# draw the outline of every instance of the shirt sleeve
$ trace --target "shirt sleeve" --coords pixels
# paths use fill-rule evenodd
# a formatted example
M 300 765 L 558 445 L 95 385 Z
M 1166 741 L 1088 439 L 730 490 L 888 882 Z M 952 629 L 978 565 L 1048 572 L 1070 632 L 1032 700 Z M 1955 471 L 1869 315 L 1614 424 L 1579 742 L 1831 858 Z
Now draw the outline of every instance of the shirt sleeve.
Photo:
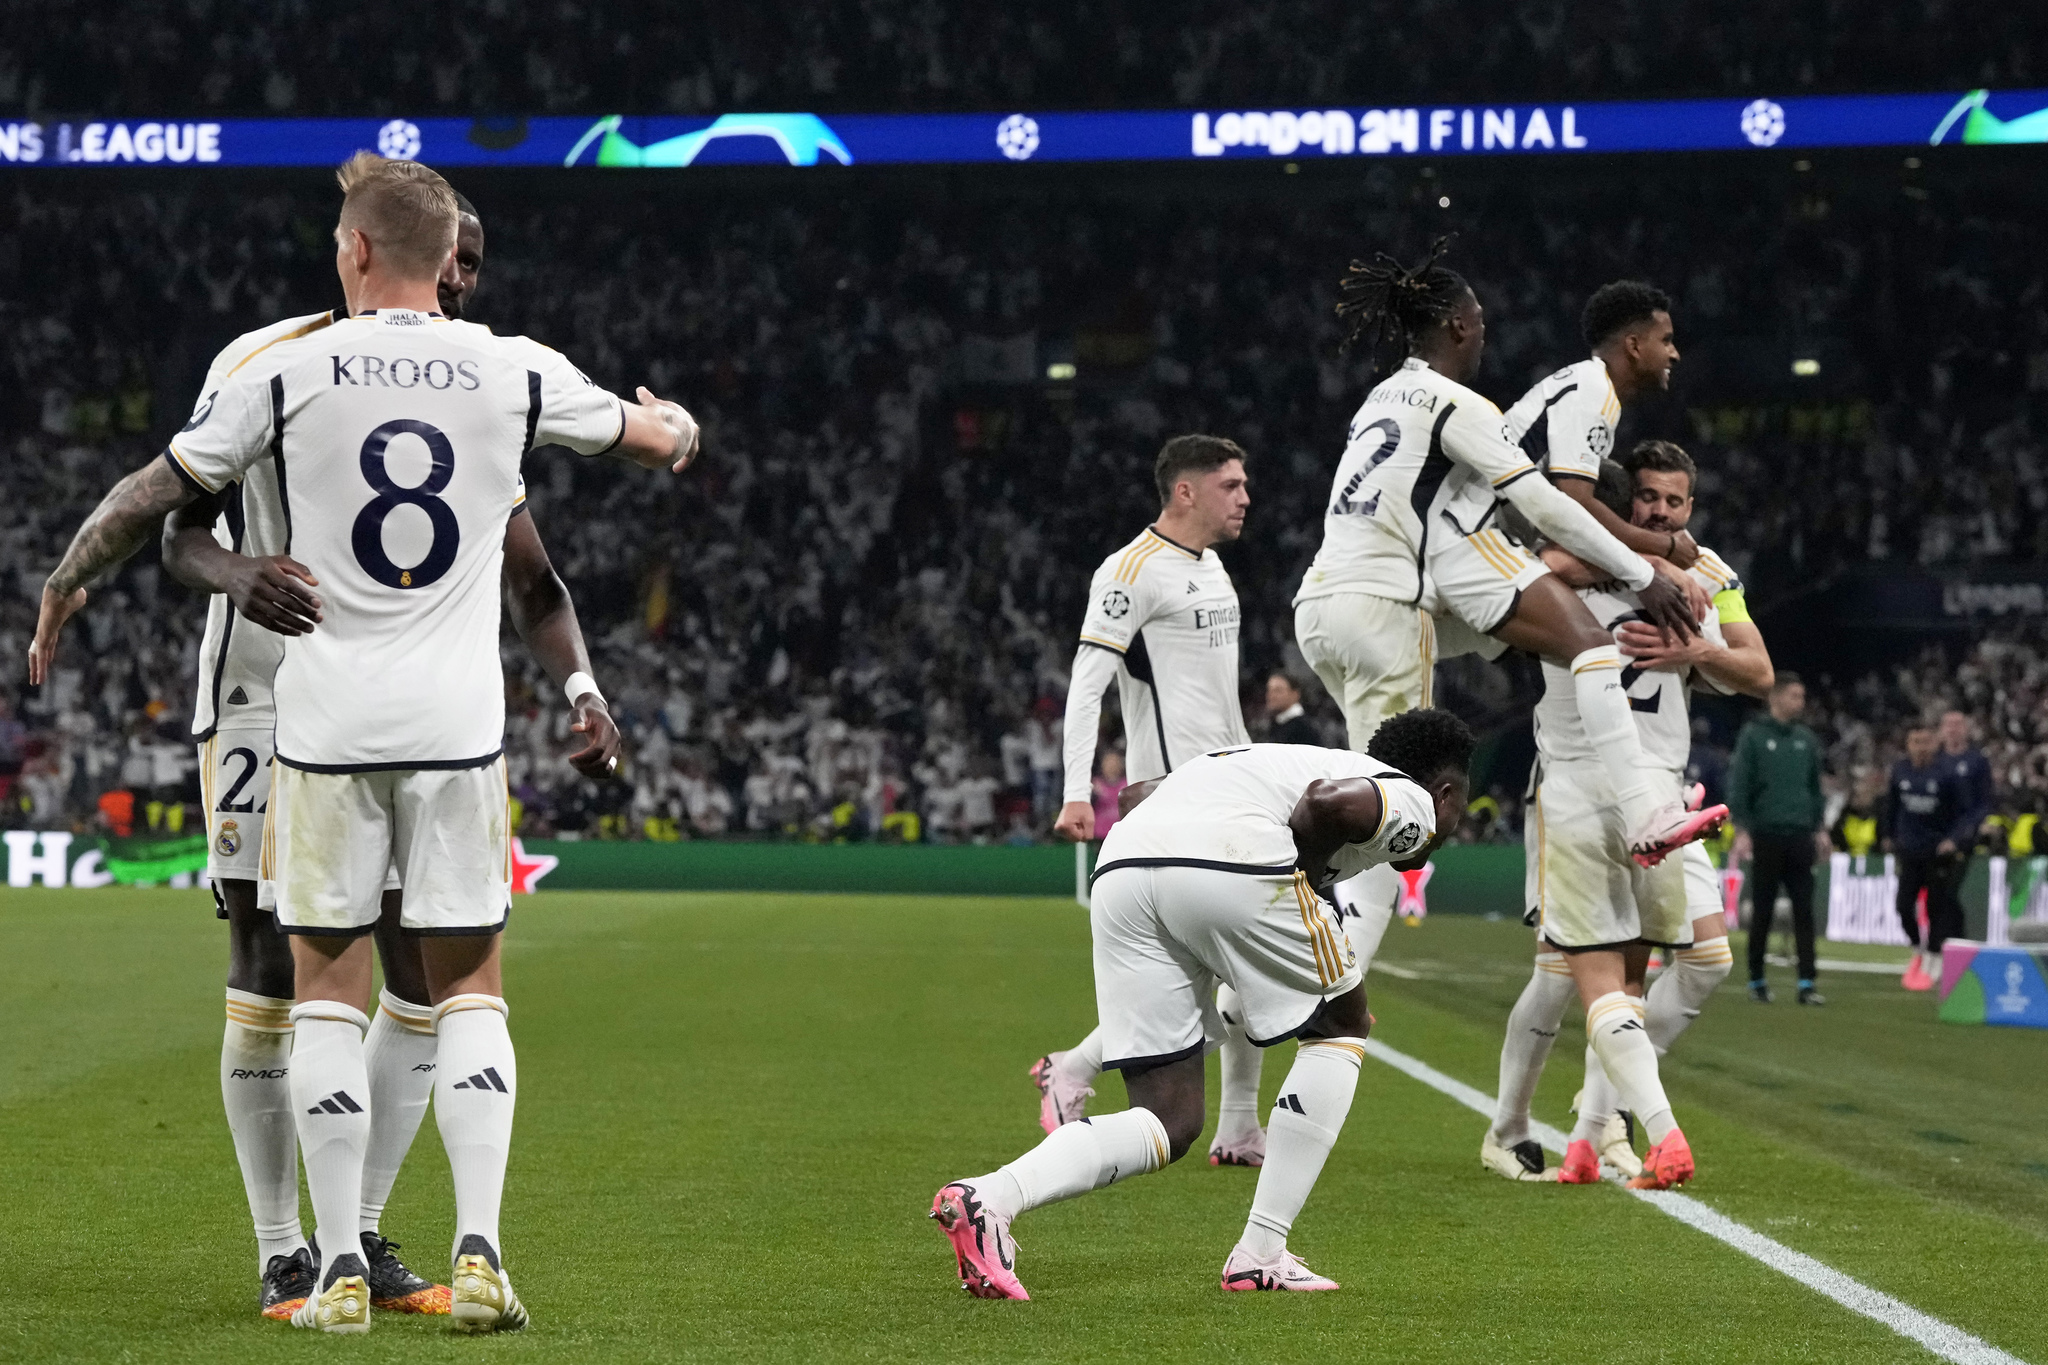
M 1342 846 L 1328 861 L 1340 880 L 1372 866 L 1411 859 L 1435 833 L 1435 806 L 1427 790 L 1406 777 L 1369 778 L 1379 790 L 1383 814 L 1379 827 L 1369 839 Z
M 529 372 L 529 396 L 538 408 L 528 416 L 533 435 L 529 447 L 556 443 L 584 455 L 604 454 L 617 446 L 624 436 L 625 413 L 622 399 L 598 386 L 559 353 L 539 345 L 533 347 Z
M 1077 650 L 1067 696 L 1063 737 L 1063 802 L 1091 800 L 1093 772 L 1103 693 L 1115 679 L 1119 653 L 1085 643 Z
M 277 431 L 278 414 L 273 410 L 272 391 L 267 379 L 235 378 L 202 398 L 184 428 L 172 438 L 163 456 L 182 480 L 202 495 L 214 494 L 241 478 L 246 469 L 269 451 Z
M 1605 384 L 1591 391 L 1583 381 L 1572 392 L 1554 403 L 1548 416 L 1548 471 L 1552 477 L 1572 477 L 1598 481 L 1601 462 L 1613 449 L 1618 406 L 1609 411 Z
M 1149 601 L 1141 583 L 1142 549 L 1120 552 L 1098 570 L 1091 586 L 1091 596 L 1080 634 L 1081 644 L 1108 650 L 1119 656 L 1127 650 L 1149 615 Z

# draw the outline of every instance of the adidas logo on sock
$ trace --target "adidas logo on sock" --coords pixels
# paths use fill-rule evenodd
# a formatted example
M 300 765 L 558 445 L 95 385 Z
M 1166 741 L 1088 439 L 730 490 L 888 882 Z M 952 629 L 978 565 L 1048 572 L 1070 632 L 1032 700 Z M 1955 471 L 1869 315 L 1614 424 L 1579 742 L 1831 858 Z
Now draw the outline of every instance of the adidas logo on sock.
M 327 1113 L 333 1115 L 352 1114 L 364 1112 L 361 1106 L 357 1103 L 344 1091 L 336 1091 L 307 1110 L 308 1114 Z
M 1275 1108 L 1287 1109 L 1297 1114 L 1305 1116 L 1305 1110 L 1296 1095 L 1288 1094 L 1278 1098 L 1275 1103 Z
M 226 699 L 228 704 L 239 705 L 245 705 L 250 701 L 245 691 L 241 686 L 237 686 Z
M 494 1068 L 486 1067 L 481 1073 L 473 1075 L 466 1080 L 455 1082 L 453 1089 L 494 1090 L 500 1093 L 509 1093 L 508 1089 Z

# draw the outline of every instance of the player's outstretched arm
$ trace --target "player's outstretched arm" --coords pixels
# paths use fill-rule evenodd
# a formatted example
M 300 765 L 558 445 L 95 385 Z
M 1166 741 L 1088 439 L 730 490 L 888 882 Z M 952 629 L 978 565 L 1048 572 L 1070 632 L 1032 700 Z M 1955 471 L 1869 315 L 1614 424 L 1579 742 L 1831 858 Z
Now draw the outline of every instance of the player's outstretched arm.
M 159 459 L 119 480 L 80 527 L 62 560 L 44 586 L 36 634 L 30 648 L 30 682 L 40 686 L 47 677 L 65 621 L 86 603 L 86 586 L 133 554 L 154 535 L 166 514 L 194 499 L 194 490 L 174 473 L 164 460 Z
M 678 403 L 658 398 L 642 385 L 636 390 L 637 404 L 622 404 L 624 428 L 617 450 L 621 455 L 645 468 L 667 467 L 679 474 L 694 460 L 700 449 L 700 431 L 694 417 Z
M 224 594 L 243 617 L 276 633 L 288 636 L 305 635 L 323 620 L 321 598 L 309 589 L 319 584 L 308 568 L 286 555 L 253 558 L 225 548 L 215 539 L 212 528 L 224 495 L 198 499 L 165 518 L 161 548 L 165 571 L 176 581 L 197 591 Z
M 1595 498 L 1596 484 L 1589 479 L 1568 476 L 1553 480 L 1553 485 L 1589 512 L 1599 524 L 1631 550 L 1644 557 L 1657 556 L 1669 561 L 1680 569 L 1689 569 L 1698 559 L 1698 547 L 1688 532 L 1662 532 L 1636 526 Z
M 1319 779 L 1309 785 L 1288 820 L 1297 848 L 1297 866 L 1321 892 L 1335 875 L 1327 860 L 1345 844 L 1368 841 L 1379 832 L 1385 813 L 1378 784 L 1366 778 L 1344 779 Z
M 570 594 L 553 568 L 529 511 L 523 508 L 509 519 L 504 540 L 503 584 L 507 610 L 516 631 L 553 682 L 567 691 L 573 679 L 578 685 L 571 703 L 575 718 L 571 728 L 588 742 L 567 761 L 586 777 L 606 778 L 617 769 L 620 736 L 603 697 L 595 690 L 586 643 Z

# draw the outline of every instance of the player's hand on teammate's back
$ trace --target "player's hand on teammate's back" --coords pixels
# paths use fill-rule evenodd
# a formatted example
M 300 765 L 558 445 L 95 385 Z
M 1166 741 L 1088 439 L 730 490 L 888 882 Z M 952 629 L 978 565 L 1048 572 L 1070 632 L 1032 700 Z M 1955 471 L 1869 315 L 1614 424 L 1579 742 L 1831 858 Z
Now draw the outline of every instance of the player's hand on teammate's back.
M 1094 838 L 1094 813 L 1092 805 L 1085 801 L 1072 801 L 1064 804 L 1052 830 L 1056 837 L 1072 842 L 1084 842 Z
M 308 568 L 288 556 L 280 555 L 237 559 L 225 590 L 236 610 L 245 618 L 279 635 L 296 636 L 307 634 L 322 621 L 322 598 L 308 589 L 319 584 Z
M 1646 670 L 1666 669 L 1676 671 L 1693 662 L 1700 637 L 1675 641 L 1657 627 L 1638 621 L 1623 622 L 1616 632 L 1617 642 L 1624 656 Z
M 1706 588 L 1680 566 L 1671 561 L 1656 555 L 1649 555 L 1644 557 L 1658 575 L 1679 588 L 1684 594 L 1691 608 L 1694 621 L 1703 623 L 1712 607 L 1712 599 Z
M 595 779 L 603 779 L 616 774 L 620 744 L 619 732 L 602 699 L 593 694 L 585 694 L 572 708 L 575 718 L 570 728 L 572 732 L 585 736 L 587 742 L 584 748 L 570 755 L 568 761 L 580 774 Z
M 61 631 L 65 621 L 83 607 L 87 599 L 87 590 L 79 587 L 66 597 L 55 594 L 46 586 L 43 593 L 36 632 L 30 647 L 29 671 L 31 684 L 39 686 L 46 682 L 54 660 Z
M 1682 639 L 1696 634 L 1697 626 L 1686 591 L 1661 573 L 1653 576 L 1651 582 L 1638 593 L 1645 615 L 1656 625 Z

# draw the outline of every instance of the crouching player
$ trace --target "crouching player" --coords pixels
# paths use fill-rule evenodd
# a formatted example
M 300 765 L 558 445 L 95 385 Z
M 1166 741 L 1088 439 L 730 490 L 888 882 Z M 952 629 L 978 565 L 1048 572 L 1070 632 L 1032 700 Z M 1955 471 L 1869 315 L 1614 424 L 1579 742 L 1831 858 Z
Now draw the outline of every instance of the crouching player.
M 1122 1069 L 1132 1107 L 1059 1127 L 1035 1148 L 995 1172 L 943 1185 L 930 1208 L 952 1245 L 963 1287 L 979 1298 L 1025 1299 L 1009 1227 L 1021 1213 L 1169 1165 L 1190 1150 L 1203 1128 L 1205 1040 L 1222 1036 L 1213 1001 L 1219 981 L 1235 990 L 1250 1039 L 1263 1048 L 1293 1037 L 1301 1043 L 1270 1118 L 1265 1159 L 1244 1233 L 1222 1269 L 1225 1290 L 1333 1290 L 1338 1284 L 1311 1271 L 1287 1247 L 1288 1233 L 1332 1149 L 1352 1102 L 1370 1023 L 1359 967 L 1327 898 L 1333 884 L 1373 865 L 1419 866 L 1458 819 L 1466 799 L 1473 734 L 1450 713 L 1424 709 L 1392 717 L 1373 736 L 1366 754 L 1275 743 L 1221 751 L 1182 765 L 1158 784 L 1105 839 L 1093 884 L 1091 916 L 1098 1007 L 1108 1068 Z

